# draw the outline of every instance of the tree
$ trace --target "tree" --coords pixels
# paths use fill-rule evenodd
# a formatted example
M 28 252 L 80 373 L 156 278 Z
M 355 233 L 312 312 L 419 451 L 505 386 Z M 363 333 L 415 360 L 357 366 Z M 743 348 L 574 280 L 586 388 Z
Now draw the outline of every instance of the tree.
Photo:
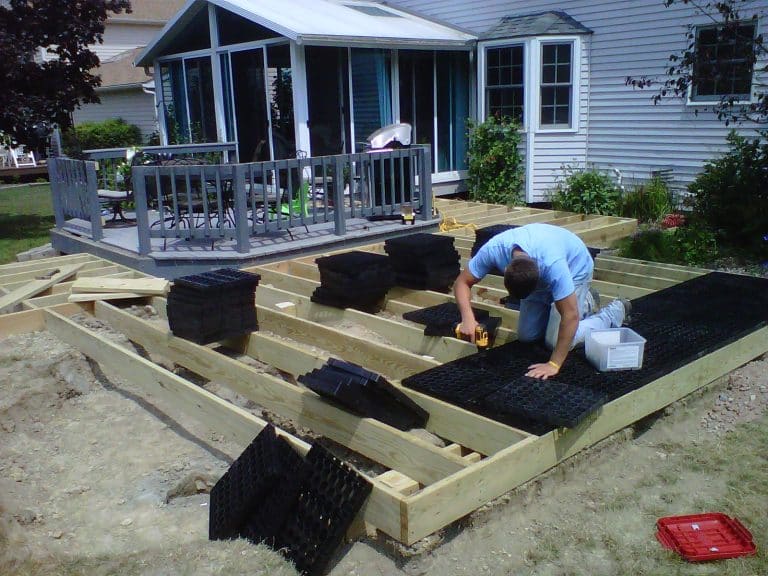
M 747 121 L 763 124 L 768 123 L 768 98 L 766 94 L 766 76 L 768 72 L 767 53 L 762 34 L 758 34 L 758 20 L 767 15 L 765 2 L 761 0 L 727 0 L 717 1 L 695 0 L 664 0 L 664 6 L 669 7 L 675 4 L 691 5 L 698 14 L 706 16 L 711 24 L 703 27 L 690 24 L 687 29 L 685 48 L 669 56 L 666 71 L 666 78 L 662 80 L 645 76 L 639 78 L 627 77 L 626 84 L 639 88 L 655 87 L 656 93 L 651 97 L 655 105 L 669 97 L 688 98 L 689 89 L 703 87 L 713 100 L 710 107 L 725 124 Z M 723 91 L 725 85 L 741 88 L 738 92 L 751 93 L 751 101 L 746 103 L 733 91 Z
M 5 79 L 2 86 L 4 106 L 0 107 L 0 131 L 25 144 L 34 145 L 46 137 L 50 124 L 68 125 L 71 112 L 82 103 L 100 102 L 94 90 L 102 81 L 92 72 L 99 64 L 98 56 L 87 46 L 101 42 L 108 13 L 131 12 L 130 0 L 7 0 L 0 3 L 0 77 Z M 42 47 L 53 57 L 43 62 L 35 61 L 34 55 Z

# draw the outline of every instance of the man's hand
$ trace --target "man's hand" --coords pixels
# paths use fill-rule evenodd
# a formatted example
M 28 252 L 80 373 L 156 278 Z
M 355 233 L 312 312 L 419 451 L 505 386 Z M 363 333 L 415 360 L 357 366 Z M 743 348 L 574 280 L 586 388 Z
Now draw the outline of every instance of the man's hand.
M 475 342 L 476 330 L 478 324 L 473 318 L 472 320 L 463 322 L 459 324 L 458 328 L 461 334 L 468 340 L 473 343 Z
M 465 336 L 470 342 L 475 343 L 475 331 L 478 324 L 474 316 L 470 303 L 472 286 L 480 280 L 476 278 L 466 269 L 463 269 L 454 283 L 454 292 L 455 298 L 461 317 L 462 321 L 458 328 L 461 334 Z
M 560 371 L 551 363 L 537 363 L 528 367 L 528 371 L 525 375 L 529 377 L 545 380 L 555 375 Z

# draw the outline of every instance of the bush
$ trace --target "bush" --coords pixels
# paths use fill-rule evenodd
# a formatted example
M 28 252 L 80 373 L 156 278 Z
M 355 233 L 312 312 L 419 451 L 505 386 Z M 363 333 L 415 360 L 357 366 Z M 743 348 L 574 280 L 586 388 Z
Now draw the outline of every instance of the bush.
M 519 150 L 520 139 L 519 126 L 514 120 L 508 117 L 497 118 L 492 116 L 481 123 L 476 123 L 471 119 L 467 121 L 468 131 L 468 183 L 470 199 L 482 202 L 515 205 L 523 202 L 524 165 Z
M 768 133 L 762 132 L 761 139 L 749 140 L 732 132 L 727 138 L 731 149 L 721 157 L 707 163 L 703 171 L 689 187 L 689 191 L 695 193 L 694 214 L 716 233 L 717 240 L 748 255 L 768 257 L 768 243 L 762 239 L 768 232 L 768 146 Z
M 594 169 L 578 169 L 571 167 L 564 167 L 565 178 L 558 183 L 551 197 L 554 209 L 589 214 L 616 215 L 620 192 L 618 188 L 608 175 Z
M 64 150 L 69 155 L 76 156 L 84 150 L 95 149 L 128 147 L 142 144 L 142 135 L 139 127 L 128 123 L 121 118 L 97 122 L 86 122 L 66 131 L 63 137 Z
M 622 197 L 620 211 L 621 215 L 626 217 L 635 218 L 641 223 L 659 221 L 672 210 L 670 194 L 667 184 L 659 178 L 653 178 L 649 181 L 639 184 Z
M 689 265 L 700 265 L 712 262 L 718 255 L 718 249 L 715 235 L 707 228 L 699 224 L 693 224 L 686 226 L 677 228 L 674 232 L 674 240 L 679 259 L 683 263 Z
M 698 223 L 693 223 L 687 226 L 681 226 L 674 229 L 661 229 L 654 227 L 644 227 L 631 237 L 622 239 L 619 243 L 619 255 L 625 257 L 660 262 L 691 265 L 702 265 L 710 263 L 717 258 L 718 254 L 717 246 L 714 235 L 705 227 Z
M 634 235 L 619 240 L 619 255 L 623 257 L 660 262 L 679 263 L 678 251 L 674 239 L 674 231 L 655 228 L 639 229 Z

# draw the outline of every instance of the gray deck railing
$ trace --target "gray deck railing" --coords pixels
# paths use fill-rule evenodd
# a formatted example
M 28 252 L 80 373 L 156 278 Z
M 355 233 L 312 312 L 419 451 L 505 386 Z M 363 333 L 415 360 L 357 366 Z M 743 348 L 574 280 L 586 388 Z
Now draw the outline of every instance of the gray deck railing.
M 138 234 L 139 253 L 143 255 L 150 253 L 152 238 L 173 239 L 235 240 L 238 252 L 248 252 L 250 236 L 286 231 L 315 224 L 332 223 L 334 234 L 342 236 L 346 234 L 348 218 L 398 216 L 402 205 L 409 204 L 422 220 L 432 218 L 431 165 L 429 147 L 415 146 L 410 148 L 320 157 L 301 158 L 244 164 L 192 164 L 193 160 L 175 160 L 168 155 L 156 165 L 132 166 L 131 176 Z M 96 170 L 93 162 L 63 158 L 52 159 L 50 171 L 57 227 L 63 227 L 68 217 L 75 217 L 91 222 L 91 237 L 97 241 L 102 235 Z M 92 151 L 95 158 L 107 159 L 109 151 Z
M 181 157 L 190 158 L 199 158 L 211 163 L 227 163 L 232 153 L 236 152 L 237 145 L 233 142 L 221 143 L 185 144 L 162 146 L 145 146 L 137 148 L 135 152 L 165 160 Z M 86 149 L 83 154 L 87 160 L 98 161 L 98 188 L 114 190 L 123 189 L 120 167 L 128 162 L 128 148 Z
M 348 218 L 399 214 L 402 203 L 411 204 L 424 220 L 432 217 L 432 203 L 429 149 L 423 147 L 321 157 L 301 158 L 244 164 L 133 166 L 132 178 L 139 238 L 139 253 L 144 254 L 151 252 L 151 238 L 176 239 L 235 239 L 238 252 L 247 252 L 249 237 L 322 223 L 333 222 L 335 235 L 345 235 Z
M 56 227 L 60 229 L 64 227 L 68 219 L 77 218 L 90 223 L 90 237 L 98 242 L 102 237 L 101 208 L 97 193 L 97 176 L 94 162 L 58 157 L 48 159 L 49 180 L 51 185 L 52 197 Z

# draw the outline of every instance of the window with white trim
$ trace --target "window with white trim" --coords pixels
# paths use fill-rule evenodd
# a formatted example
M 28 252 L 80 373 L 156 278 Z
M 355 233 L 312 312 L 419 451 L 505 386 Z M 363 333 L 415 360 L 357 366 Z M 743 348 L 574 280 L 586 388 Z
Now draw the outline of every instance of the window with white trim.
M 742 101 L 750 100 L 753 70 L 751 57 L 755 31 L 755 23 L 737 23 L 727 26 L 705 26 L 697 28 L 696 35 L 695 62 L 691 87 L 691 101 L 717 101 L 724 97 L 732 97 Z
M 524 119 L 524 49 L 522 45 L 495 47 L 486 49 L 486 116 L 509 116 L 522 123 Z
M 541 45 L 540 113 L 540 125 L 553 128 L 571 128 L 571 123 L 573 100 L 573 68 L 572 64 L 573 56 L 573 43 L 546 43 Z

